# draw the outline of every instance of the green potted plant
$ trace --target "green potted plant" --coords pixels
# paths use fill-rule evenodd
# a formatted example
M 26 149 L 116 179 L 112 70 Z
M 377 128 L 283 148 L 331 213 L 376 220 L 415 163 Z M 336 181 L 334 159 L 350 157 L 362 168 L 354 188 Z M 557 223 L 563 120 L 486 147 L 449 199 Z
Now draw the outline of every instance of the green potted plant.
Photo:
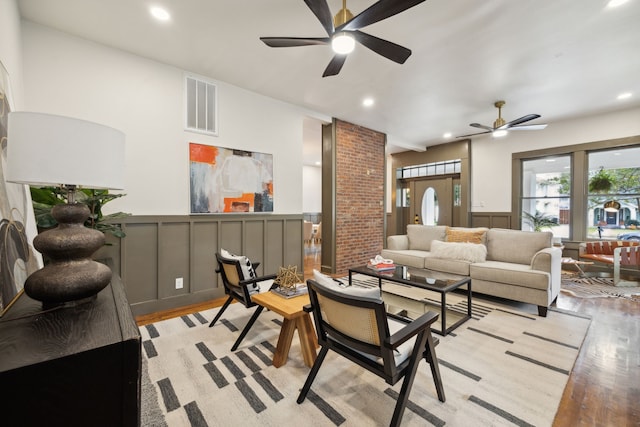
M 114 224 L 111 221 L 129 216 L 130 214 L 121 212 L 105 215 L 102 212 L 102 207 L 107 203 L 125 195 L 123 194 L 109 194 L 108 190 L 80 189 L 76 191 L 75 198 L 77 202 L 86 204 L 89 208 L 91 213 L 90 217 L 85 221 L 85 226 L 119 238 L 125 237 L 125 234 L 119 224 Z M 58 204 L 66 203 L 67 192 L 58 187 L 40 187 L 42 188 L 31 187 L 31 194 L 37 226 L 41 229 L 48 229 L 56 226 L 57 222 L 51 215 L 51 209 Z
M 605 193 L 609 192 L 614 183 L 614 179 L 602 166 L 598 171 L 589 181 L 589 193 Z
M 529 223 L 533 228 L 537 232 L 542 231 L 543 228 L 550 228 L 558 225 L 556 221 L 552 218 L 538 211 L 536 211 L 533 215 L 523 210 L 523 218 L 525 222 Z

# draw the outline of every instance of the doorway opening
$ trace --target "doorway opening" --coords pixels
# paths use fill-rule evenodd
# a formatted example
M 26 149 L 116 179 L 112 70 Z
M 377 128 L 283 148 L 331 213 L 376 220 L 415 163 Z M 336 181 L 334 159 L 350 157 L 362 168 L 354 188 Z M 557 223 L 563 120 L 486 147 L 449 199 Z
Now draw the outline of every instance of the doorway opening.
M 323 121 L 307 116 L 303 121 L 303 193 L 302 198 L 304 223 L 303 228 L 304 272 L 307 277 L 314 269 L 320 270 L 322 255 L 321 256 L 322 242 L 322 132 Z

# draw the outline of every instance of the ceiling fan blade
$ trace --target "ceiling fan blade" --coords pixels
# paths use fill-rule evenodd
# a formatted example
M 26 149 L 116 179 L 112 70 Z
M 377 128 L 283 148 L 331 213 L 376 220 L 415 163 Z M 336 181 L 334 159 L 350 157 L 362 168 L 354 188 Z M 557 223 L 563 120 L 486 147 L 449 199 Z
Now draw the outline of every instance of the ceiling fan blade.
M 530 124 L 532 125 L 527 125 L 513 126 L 508 129 L 510 130 L 541 130 L 546 128 L 548 124 Z
M 322 76 L 323 77 L 337 75 L 340 71 L 346 61 L 347 55 L 336 54 L 332 59 L 326 68 Z
M 402 64 L 406 61 L 411 54 L 411 50 L 397 44 L 376 37 L 357 30 L 352 32 L 351 32 L 356 40 L 366 47 L 382 56 L 383 56 L 397 63 Z
M 264 42 L 267 46 L 274 47 L 293 47 L 297 46 L 320 45 L 325 45 L 331 42 L 331 38 L 307 38 L 285 37 L 261 37 L 260 40 Z
M 334 31 L 333 18 L 330 10 L 326 0 L 304 0 L 307 5 L 318 19 L 326 31 L 329 36 L 332 36 Z
M 455 138 L 460 138 L 473 136 L 482 134 L 486 134 L 491 132 L 494 130 L 488 130 L 488 131 L 476 133 L 464 135 L 458 136 Z
M 507 129 L 519 124 L 532 120 L 539 118 L 541 116 L 537 114 L 530 114 L 511 121 L 499 127 L 498 129 Z
M 359 14 L 349 21 L 337 28 L 336 32 L 344 30 L 353 31 L 367 26 L 393 16 L 419 4 L 426 0 L 380 0 Z
M 488 130 L 486 131 L 491 132 L 495 129 L 492 127 L 483 125 L 476 123 L 471 123 L 470 126 L 478 128 Z

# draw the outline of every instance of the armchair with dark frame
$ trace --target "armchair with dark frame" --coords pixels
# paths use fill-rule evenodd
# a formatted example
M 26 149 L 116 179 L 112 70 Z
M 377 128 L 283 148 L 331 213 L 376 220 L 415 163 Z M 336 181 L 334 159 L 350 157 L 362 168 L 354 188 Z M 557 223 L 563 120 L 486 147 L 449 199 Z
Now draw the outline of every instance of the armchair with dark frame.
M 431 335 L 431 325 L 438 319 L 438 313 L 428 312 L 413 321 L 387 313 L 382 299 L 350 294 L 329 283 L 321 284 L 311 279 L 307 281 L 311 304 L 305 307 L 306 311 L 313 313 L 318 339 L 321 349 L 297 400 L 299 404 L 303 402 L 329 350 L 332 350 L 385 380 L 388 384 L 393 385 L 404 377 L 401 389 L 390 425 L 395 426 L 400 424 L 420 360 L 423 357 L 430 365 L 438 398 L 442 403 L 446 400 L 435 351 L 438 340 Z
M 209 327 L 213 327 L 216 322 L 231 303 L 235 300 L 242 304 L 247 308 L 256 307 L 256 309 L 231 349 L 232 351 L 236 350 L 264 308 L 252 301 L 252 295 L 262 292 L 266 292 L 277 287 L 273 280 L 278 276 L 274 274 L 258 277 L 251 277 L 247 279 L 243 271 L 241 257 L 231 258 L 225 258 L 216 252 L 216 258 L 218 265 L 215 273 L 220 273 L 225 293 L 229 296 L 220 310 L 209 325 Z M 256 269 L 259 263 L 252 263 L 252 270 Z

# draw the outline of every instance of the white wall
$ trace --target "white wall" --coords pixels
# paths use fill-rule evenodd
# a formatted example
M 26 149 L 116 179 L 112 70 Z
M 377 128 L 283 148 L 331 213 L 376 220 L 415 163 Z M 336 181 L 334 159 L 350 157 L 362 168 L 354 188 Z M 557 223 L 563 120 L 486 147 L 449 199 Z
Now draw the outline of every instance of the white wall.
M 481 138 L 473 138 L 471 145 L 472 169 L 471 174 L 471 192 L 472 212 L 511 212 L 511 182 L 512 178 L 511 163 L 513 153 L 562 146 L 640 135 L 640 107 L 617 112 L 552 123 L 546 129 L 538 131 L 513 131 L 504 138 L 496 139 L 488 135 Z
M 302 121 L 309 111 L 218 81 L 219 137 L 183 131 L 183 70 L 78 38 L 29 22 L 22 22 L 24 70 L 25 109 L 75 117 L 107 125 L 122 130 L 126 135 L 126 196 L 109 204 L 109 212 L 120 210 L 137 215 L 177 215 L 189 213 L 188 143 L 193 142 L 270 153 L 274 155 L 274 214 L 294 214 L 303 212 L 302 189 Z M 99 161 L 100 153 L 87 153 L 87 161 Z
M 182 131 L 183 71 L 172 67 L 57 32 L 35 24 L 22 22 L 24 49 L 21 53 L 18 12 L 15 0 L 0 0 L 0 58 L 11 73 L 16 107 L 78 117 L 122 129 L 127 135 L 127 196 L 110 204 L 105 211 L 122 210 L 138 215 L 188 214 L 188 141 L 272 153 L 274 157 L 275 213 L 297 213 L 314 210 L 302 186 L 307 179 L 302 164 L 302 123 L 305 116 L 317 114 L 219 82 L 219 138 Z M 549 124 L 546 130 L 513 132 L 505 139 L 474 138 L 471 145 L 472 157 L 472 210 L 478 212 L 511 211 L 511 153 L 636 135 L 640 135 L 640 109 L 635 109 Z M 100 156 L 89 152 L 87 161 L 93 161 Z
M 17 5 L 14 0 L 0 0 L 0 60 L 9 74 L 11 87 L 11 95 L 15 110 L 16 109 L 22 108 L 23 96 L 22 63 L 20 29 L 20 19 Z
M 321 167 L 311 166 L 304 165 L 303 168 L 303 180 L 304 184 L 303 199 L 303 212 L 313 213 L 318 212 L 322 212 L 322 171 Z

